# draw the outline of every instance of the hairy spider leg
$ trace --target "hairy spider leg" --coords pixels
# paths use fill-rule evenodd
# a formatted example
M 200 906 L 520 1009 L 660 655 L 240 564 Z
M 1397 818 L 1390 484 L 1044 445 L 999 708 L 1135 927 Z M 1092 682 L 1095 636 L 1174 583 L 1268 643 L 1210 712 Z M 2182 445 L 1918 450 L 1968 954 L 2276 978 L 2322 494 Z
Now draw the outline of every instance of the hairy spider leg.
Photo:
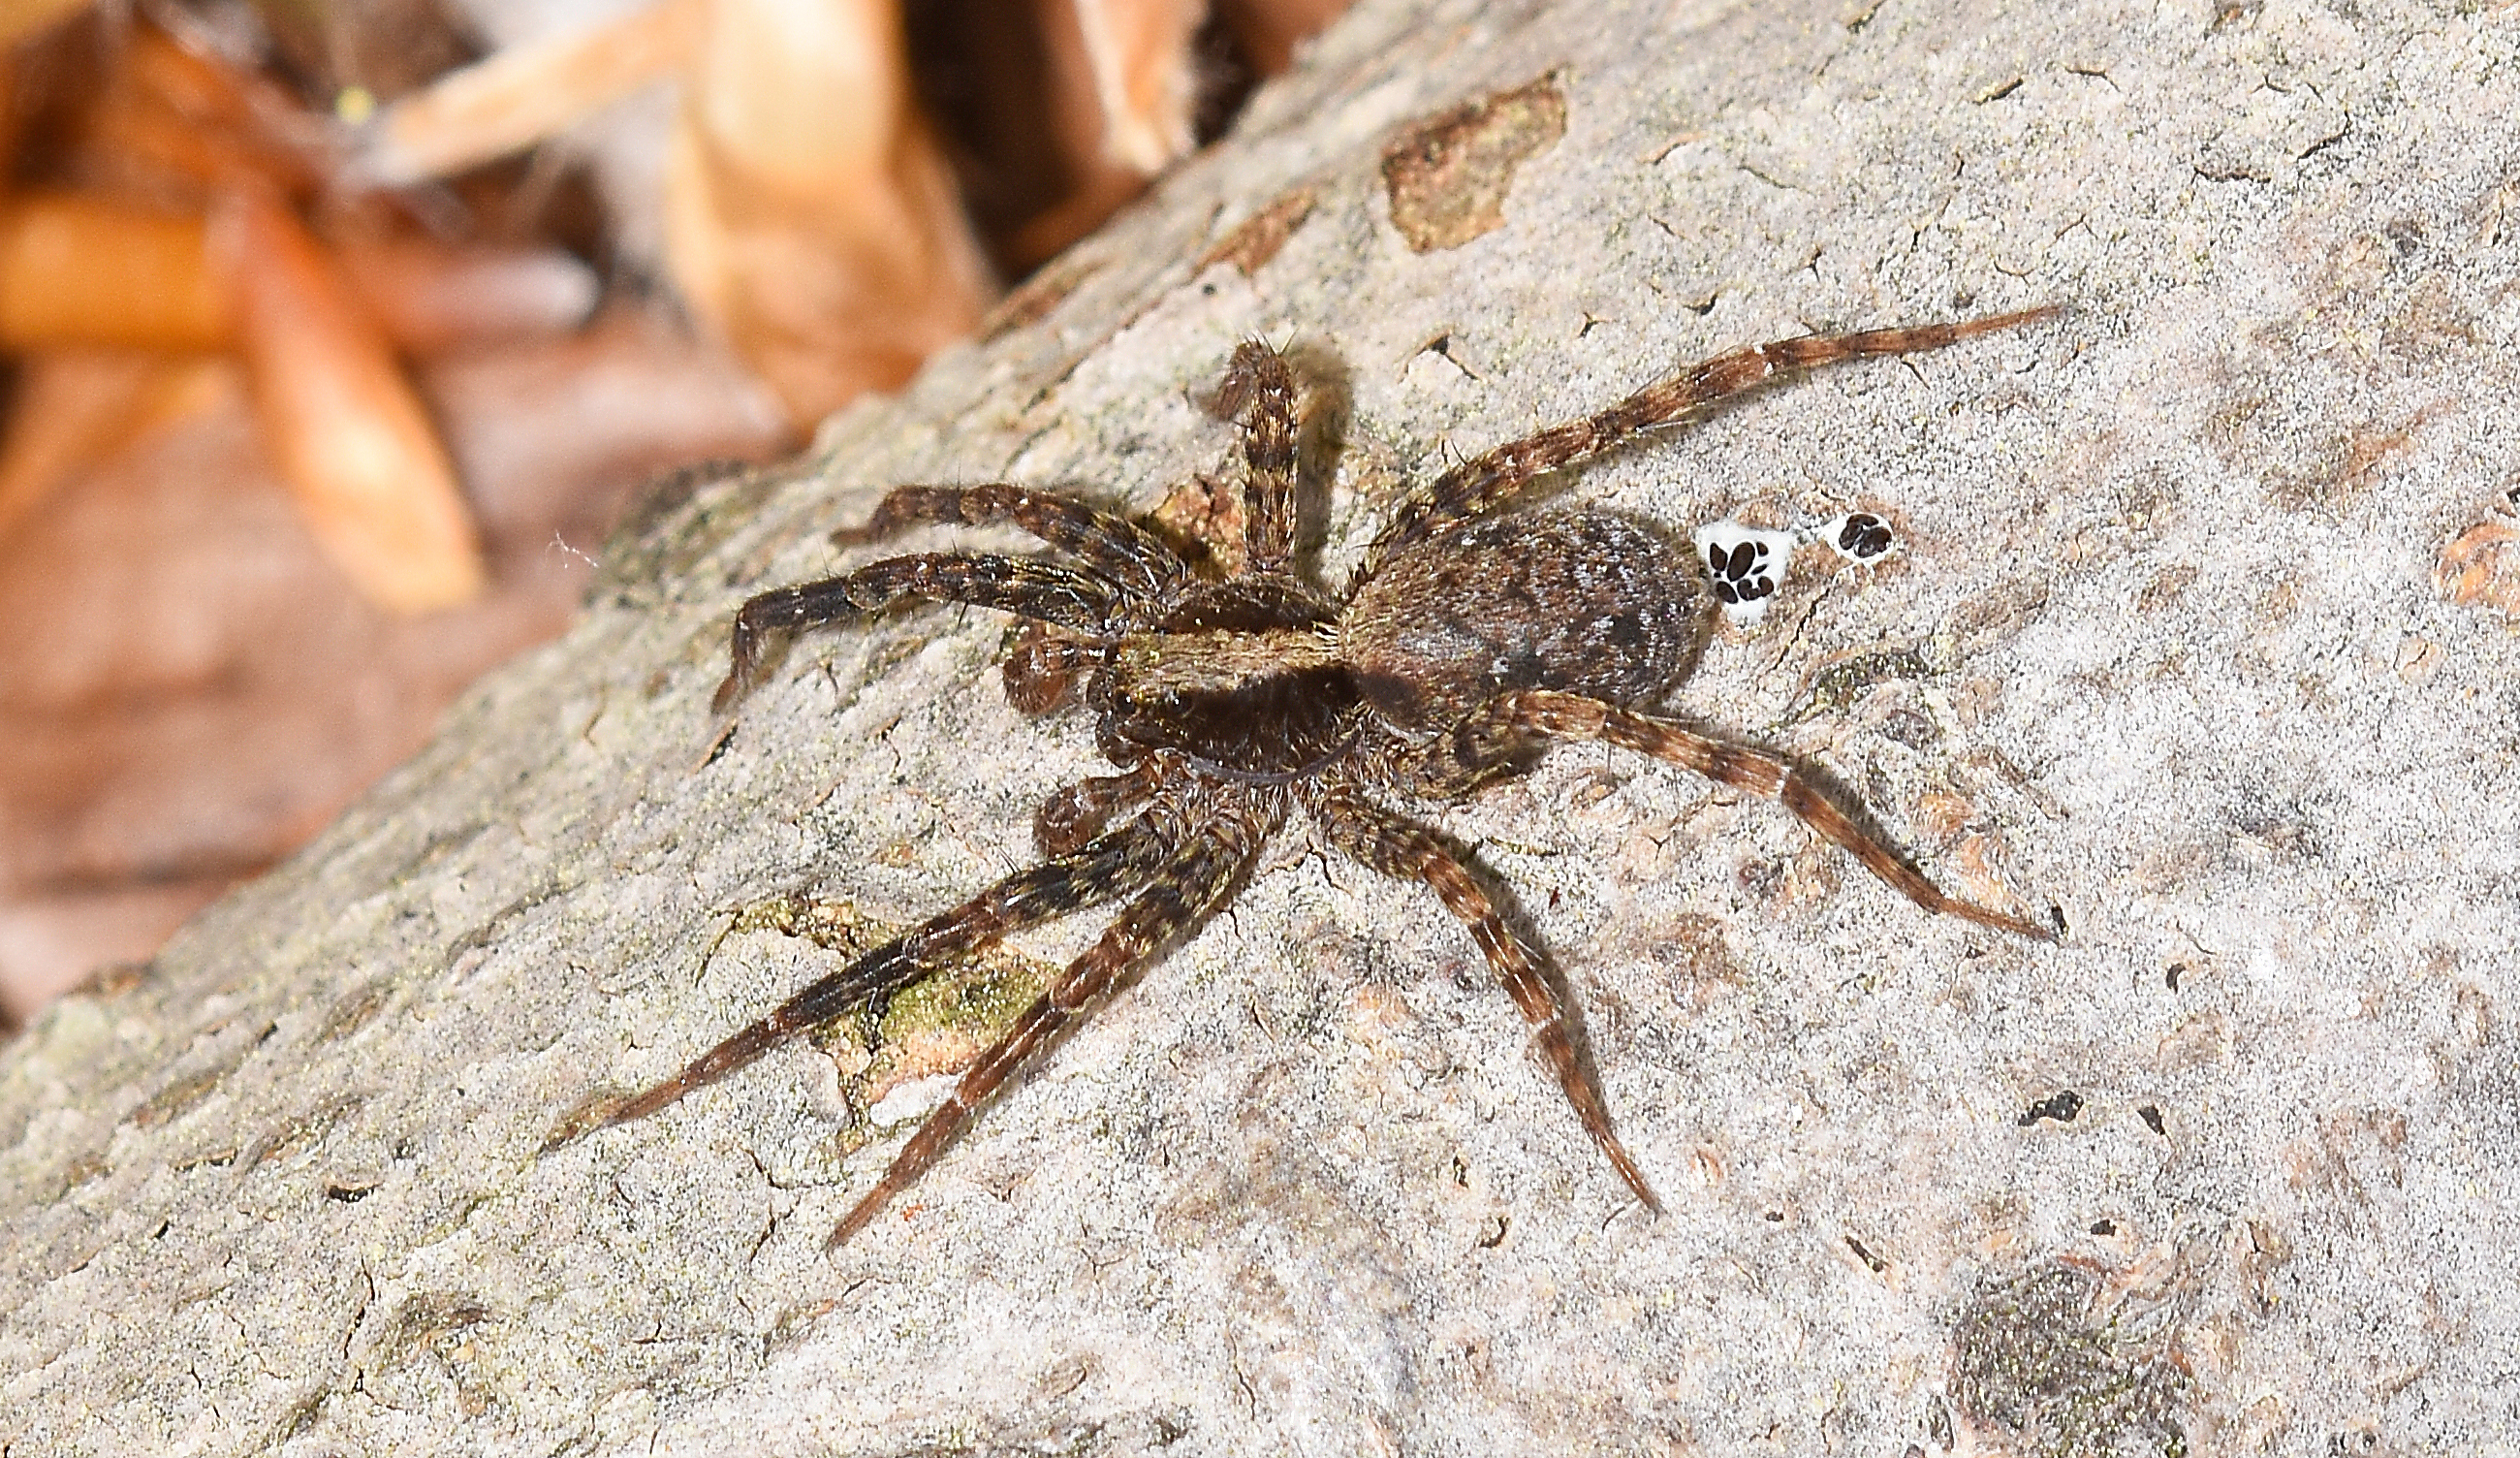
M 1547 970 L 1544 954 L 1505 919 L 1481 879 L 1440 834 L 1354 795 L 1334 794 L 1320 803 L 1320 822 L 1331 843 L 1348 855 L 1386 877 L 1425 885 L 1469 932 L 1532 1029 L 1533 1046 L 1559 1083 L 1584 1128 L 1642 1203 L 1656 1215 L 1665 1207 L 1615 1133 L 1595 1068 L 1577 1043 L 1578 1012 Z
M 964 1071 L 949 1098 L 922 1122 L 872 1189 L 853 1206 L 827 1242 L 826 1250 L 837 1248 L 866 1227 L 886 1204 L 916 1181 L 970 1123 L 977 1111 L 1011 1077 L 1045 1051 L 1065 1027 L 1091 1012 L 1094 1006 L 1204 922 L 1230 896 L 1283 815 L 1282 800 L 1273 797 L 1262 814 L 1214 815 L 1187 833 L 1191 838 L 1129 900 L 1094 945 L 1068 965 L 1012 1027 Z
M 1027 717 L 1041 717 L 1070 703 L 1079 681 L 1099 667 L 1103 656 L 1103 642 L 1060 636 L 1037 619 L 1023 620 L 1008 639 L 1000 668 L 1002 685 L 1011 706 Z
M 1483 516 L 1506 504 L 1538 477 L 1576 465 L 1615 448 L 1642 431 L 1675 423 L 1685 416 L 1793 371 L 1806 370 L 1866 356 L 1908 354 L 1937 349 L 1979 335 L 2048 320 L 2061 312 L 2055 305 L 1960 322 L 1804 337 L 1760 343 L 1701 361 L 1657 381 L 1595 414 L 1508 442 L 1452 469 L 1410 495 L 1370 547 L 1356 580 L 1362 582 L 1395 552 L 1463 520 Z
M 614 1107 L 584 1127 L 565 1127 L 552 1142 L 563 1143 L 588 1129 L 640 1119 L 753 1062 L 789 1037 L 865 1005 L 879 1008 L 894 992 L 927 976 L 963 962 L 1007 935 L 1138 891 L 1170 861 L 1170 841 L 1142 820 L 1134 821 L 1074 852 L 1016 873 L 966 902 L 867 952 L 840 971 L 813 981 L 765 1017 L 724 1040 L 674 1074 Z
M 1036 847 L 1045 855 L 1063 855 L 1101 833 L 1117 814 L 1147 802 L 1165 780 L 1180 772 L 1178 756 L 1154 752 L 1119 775 L 1089 777 L 1055 791 L 1037 809 L 1033 831 Z
M 1253 340 L 1241 342 L 1232 356 L 1217 396 L 1218 412 L 1242 424 L 1246 479 L 1244 495 L 1245 570 L 1249 572 L 1282 572 L 1292 560 L 1297 524 L 1294 495 L 1296 460 L 1295 379 L 1283 355 L 1264 342 Z
M 1109 580 L 1088 570 L 1034 559 L 960 554 L 922 554 L 886 559 L 844 575 L 766 592 L 749 599 L 738 613 L 731 637 L 731 668 L 712 700 L 712 711 L 723 711 L 756 685 L 763 638 L 871 614 L 907 599 L 962 603 L 994 609 L 1098 635 L 1117 608 L 1119 591 Z
M 1852 853 L 1868 871 L 1923 908 L 2040 941 L 2056 940 L 2052 928 L 1946 894 L 1782 759 L 1753 749 L 1723 743 L 1665 719 L 1584 697 L 1547 690 L 1525 690 L 1499 696 L 1457 730 L 1453 752 L 1481 755 L 1487 746 L 1511 747 L 1519 736 L 1535 735 L 1553 740 L 1594 740 L 1632 750 L 1688 768 L 1716 782 L 1778 800 L 1813 830 Z
M 1006 484 L 991 483 L 965 487 L 925 485 L 897 487 L 888 493 L 864 526 L 834 530 L 830 538 L 839 546 L 871 543 L 922 524 L 983 525 L 1008 521 L 1051 546 L 1076 558 L 1093 570 L 1133 593 L 1151 599 L 1187 583 L 1192 573 L 1185 560 L 1158 536 L 1136 524 L 1066 497 Z

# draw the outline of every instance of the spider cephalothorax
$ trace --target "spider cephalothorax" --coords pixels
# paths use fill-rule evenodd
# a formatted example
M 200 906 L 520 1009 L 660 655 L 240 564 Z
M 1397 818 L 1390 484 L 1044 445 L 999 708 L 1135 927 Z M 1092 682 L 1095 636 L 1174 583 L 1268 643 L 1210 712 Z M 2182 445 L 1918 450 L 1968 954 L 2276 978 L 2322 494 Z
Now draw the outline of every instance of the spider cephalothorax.
M 1118 770 L 1054 794 L 1035 821 L 1044 859 L 820 980 L 660 1084 L 569 1121 L 562 1136 L 645 1116 L 749 1062 L 792 1033 L 871 1005 L 1021 929 L 1116 902 L 1111 925 L 976 1062 L 832 1234 L 843 1242 L 934 1162 L 989 1096 L 1058 1032 L 1229 901 L 1270 838 L 1299 809 L 1328 845 L 1381 874 L 1425 885 L 1464 924 L 1534 1029 L 1534 1044 L 1590 1135 L 1642 1202 L 1660 1210 L 1648 1181 L 1616 1137 L 1567 1006 L 1539 947 L 1503 913 L 1486 878 L 1458 844 L 1387 801 L 1450 801 L 1529 767 L 1552 741 L 1598 739 L 1776 799 L 1923 908 L 2043 940 L 2047 927 L 1946 895 L 1781 758 L 1702 735 L 1650 712 L 1688 671 L 1706 630 L 1709 596 L 1700 569 L 1649 528 L 1601 509 L 1514 510 L 1529 483 L 1785 372 L 1868 355 L 1913 353 L 2049 316 L 2039 310 L 1951 324 L 1786 340 L 1720 355 L 1658 381 L 1598 414 L 1510 441 L 1448 471 L 1406 497 L 1343 593 L 1332 597 L 1294 572 L 1295 382 L 1283 358 L 1259 342 L 1237 349 L 1218 403 L 1244 428 L 1244 562 L 1231 575 L 1204 574 L 1154 531 L 1071 498 L 1006 485 L 896 488 L 851 540 L 868 541 L 920 523 L 1012 523 L 1055 548 L 1053 557 L 913 554 L 750 599 L 738 614 L 720 710 L 737 702 L 761 672 L 763 638 L 920 600 L 979 604 L 1044 626 L 1019 638 L 1005 666 L 1010 698 L 1032 712 L 1078 696 L 1095 714 L 1098 746 Z

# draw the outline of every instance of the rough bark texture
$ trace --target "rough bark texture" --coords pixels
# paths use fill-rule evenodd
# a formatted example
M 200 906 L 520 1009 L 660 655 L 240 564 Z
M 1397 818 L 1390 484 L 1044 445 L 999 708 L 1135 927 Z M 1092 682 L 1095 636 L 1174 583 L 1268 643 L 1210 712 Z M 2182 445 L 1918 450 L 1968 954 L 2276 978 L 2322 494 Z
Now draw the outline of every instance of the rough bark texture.
M 701 489 L 615 546 L 579 627 L 473 691 L 434 745 L 287 867 L 209 911 L 150 967 L 59 1005 L 0 1062 L 0 1452 L 1707 1453 L 2485 1451 L 2520 1442 L 2520 1110 L 2511 929 L 2520 901 L 2520 661 L 2503 531 L 2520 423 L 2520 48 L 2508 11 L 2399 5 L 1364 3 L 1220 145 L 1010 304 L 998 333 L 831 424 L 807 468 Z M 589 1092 L 654 1078 L 831 962 L 791 892 L 907 921 L 1027 860 L 1031 806 L 1095 761 L 1079 722 L 1021 720 L 1000 697 L 991 615 L 930 610 L 801 642 L 720 745 L 704 710 L 738 599 L 843 561 L 823 539 L 894 481 L 995 478 L 1084 486 L 1144 511 L 1232 448 L 1192 396 L 1254 333 L 1343 362 L 1353 405 L 1325 555 L 1335 576 L 1404 476 L 1605 400 L 1677 361 L 1804 329 L 2069 301 L 2066 323 L 1788 384 L 1567 483 L 1681 530 L 1729 515 L 1775 527 L 1868 508 L 1896 524 L 1906 551 L 1868 569 L 1807 552 L 1762 625 L 1715 643 L 1683 704 L 1835 772 L 1948 886 L 2062 909 L 2064 943 L 2032 947 L 1919 915 L 1777 811 L 1603 751 L 1570 751 L 1450 821 L 1523 896 L 1586 1005 L 1606 1092 L 1672 1214 L 1644 1218 L 1583 1138 L 1467 939 L 1429 900 L 1284 845 L 1238 906 L 1071 1041 L 877 1227 L 830 1259 L 821 1241 L 895 1142 L 834 1140 L 867 1059 L 797 1046 L 649 1121 L 539 1152 Z

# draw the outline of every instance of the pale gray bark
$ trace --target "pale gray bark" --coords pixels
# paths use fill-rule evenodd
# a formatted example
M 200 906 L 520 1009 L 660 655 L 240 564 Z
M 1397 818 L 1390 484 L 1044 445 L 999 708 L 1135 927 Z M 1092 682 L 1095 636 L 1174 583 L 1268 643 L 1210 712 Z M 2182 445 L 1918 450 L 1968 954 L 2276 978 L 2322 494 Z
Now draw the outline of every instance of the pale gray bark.
M 811 470 L 705 490 L 607 559 L 608 584 L 571 634 L 476 688 L 431 747 L 287 867 L 209 911 L 141 977 L 60 1004 L 0 1060 L 0 1452 L 1525 1453 L 2131 1450 L 2482 1451 L 2519 1441 L 2520 1232 L 2511 925 L 2520 899 L 2520 640 L 2507 617 L 2433 585 L 2445 544 L 2508 507 L 2520 400 L 2520 46 L 2506 11 L 2413 5 L 1365 3 L 1219 145 L 1055 269 L 1046 310 L 832 423 Z M 1645 1219 L 1579 1132 L 1467 940 L 1426 898 L 1284 845 L 1238 905 L 1018 1086 L 901 1207 L 833 1258 L 820 1243 L 893 1144 L 841 1154 L 833 1063 L 800 1045 L 652 1120 L 539 1154 L 559 1116 L 594 1089 L 656 1077 L 832 960 L 738 914 L 799 889 L 906 921 L 1025 861 L 1031 805 L 1095 761 L 1079 720 L 1021 721 L 998 695 L 991 615 L 931 611 L 800 642 L 715 756 L 705 707 L 736 601 L 841 562 L 822 538 L 892 481 L 1000 478 L 1085 486 L 1143 510 L 1231 447 L 1193 401 L 1241 337 L 1294 338 L 1346 367 L 1354 406 L 1326 553 L 1335 574 L 1399 478 L 1614 396 L 1675 362 L 1800 329 L 1924 320 L 2064 300 L 2065 323 L 1787 385 L 1569 483 L 1681 529 L 1728 515 L 1781 525 L 1863 506 L 1896 521 L 1906 552 L 1871 570 L 1810 552 L 1766 623 L 1714 644 L 1685 706 L 1834 770 L 1940 880 L 2062 908 L 2062 945 L 2021 946 L 1917 913 L 1777 811 L 1599 751 L 1572 751 L 1450 821 L 1523 896 L 1580 995 L 1622 1132 L 1673 1207 Z M 1536 120 L 1486 233 L 1395 228 L 1380 149 L 1399 126 L 1552 75 L 1563 136 Z M 1282 251 L 1198 266 L 1244 220 L 1308 189 Z

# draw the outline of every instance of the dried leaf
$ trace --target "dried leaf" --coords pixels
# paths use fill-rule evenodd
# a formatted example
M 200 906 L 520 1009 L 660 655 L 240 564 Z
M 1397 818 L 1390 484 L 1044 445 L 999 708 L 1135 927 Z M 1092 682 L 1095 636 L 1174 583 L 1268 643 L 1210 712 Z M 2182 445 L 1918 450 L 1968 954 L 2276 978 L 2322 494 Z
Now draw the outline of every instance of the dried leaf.
M 613 100 L 672 73 L 688 55 L 705 0 L 667 0 L 605 25 L 507 50 L 445 77 L 389 108 L 373 132 L 363 169 L 387 182 L 401 183 L 458 172 L 548 139 Z
M 346 242 L 336 247 L 338 265 L 388 339 L 405 351 L 426 354 L 453 347 L 531 335 L 566 332 L 586 322 L 601 290 L 595 274 L 581 261 L 562 251 L 446 246 L 423 239 Z
M 234 336 L 234 299 L 206 263 L 202 219 L 128 206 L 78 194 L 51 193 L 24 197 L 0 206 L 0 348 L 38 349 L 69 344 L 205 351 L 223 347 Z
M 685 296 L 773 386 L 798 422 L 814 421 L 860 391 L 898 385 L 934 349 L 974 331 L 991 291 L 988 269 L 968 229 L 955 183 L 912 104 L 899 13 L 884 0 L 718 0 L 693 55 L 668 172 L 666 235 L 673 273 Z
M 395 612 L 416 613 L 457 605 L 476 595 L 484 583 L 478 541 L 452 469 L 416 395 L 394 363 L 382 335 L 341 284 L 317 243 L 274 197 L 246 189 L 228 204 L 219 224 L 237 270 L 243 346 L 257 411 L 268 444 L 319 543 L 367 597 Z
M 1206 8 L 1197 0 L 1070 0 L 1071 10 L 1090 67 L 1102 120 L 1102 153 L 1109 159 L 1142 175 L 1152 175 L 1189 151 L 1192 144 L 1191 114 L 1196 92 L 1192 44 Z
M 138 424 L 152 414 L 153 399 L 168 378 L 183 373 L 184 365 L 145 351 L 88 349 L 45 352 L 22 359 L 5 445 L 0 447 L 0 540 L 50 497 L 77 467 L 131 437 Z

